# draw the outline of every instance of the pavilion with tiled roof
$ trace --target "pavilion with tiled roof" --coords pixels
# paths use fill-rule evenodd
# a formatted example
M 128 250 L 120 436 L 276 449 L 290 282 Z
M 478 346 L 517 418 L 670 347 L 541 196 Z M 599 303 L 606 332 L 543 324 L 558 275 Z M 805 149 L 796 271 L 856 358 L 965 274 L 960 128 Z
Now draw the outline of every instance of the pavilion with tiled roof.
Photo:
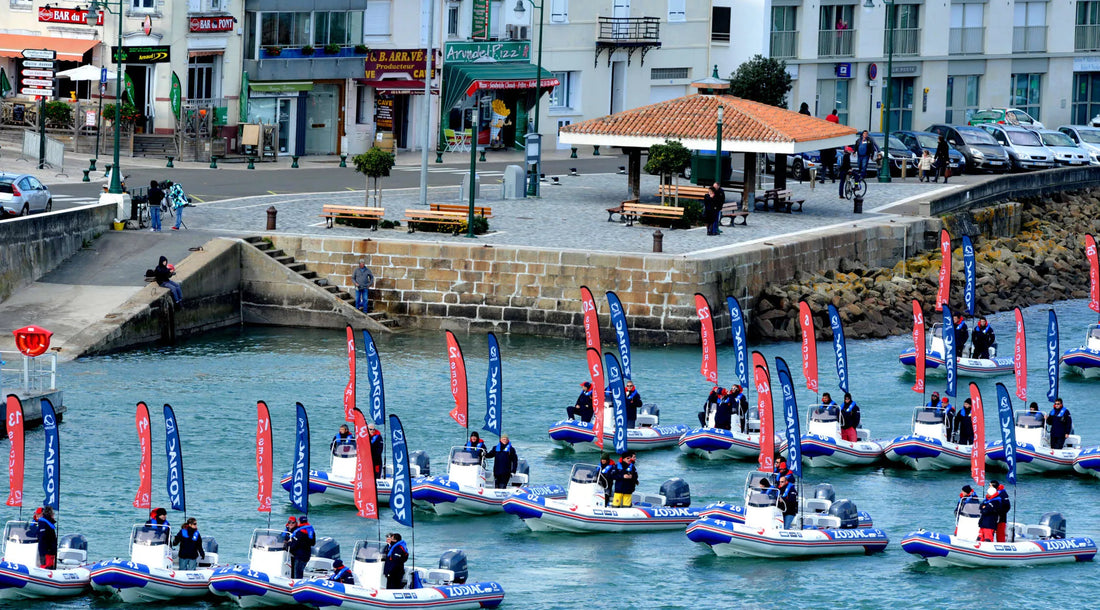
M 718 108 L 723 107 L 722 152 L 745 152 L 745 195 L 752 191 L 747 186 L 755 181 L 756 154 L 767 153 L 786 155 L 851 144 L 857 135 L 856 129 L 781 108 L 732 96 L 700 93 L 677 98 L 562 127 L 559 137 L 561 143 L 622 148 L 630 156 L 630 181 L 634 196 L 638 196 L 641 152 L 654 144 L 662 144 L 667 140 L 679 141 L 687 149 L 714 151 L 717 137 Z M 786 163 L 776 163 L 784 169 Z

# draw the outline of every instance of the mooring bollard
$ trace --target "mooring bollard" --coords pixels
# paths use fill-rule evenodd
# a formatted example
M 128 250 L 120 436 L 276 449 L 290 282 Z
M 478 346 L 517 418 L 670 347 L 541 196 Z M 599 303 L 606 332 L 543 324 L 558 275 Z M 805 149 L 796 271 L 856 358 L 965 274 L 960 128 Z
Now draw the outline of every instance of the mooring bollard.
M 856 195 L 853 199 L 853 213 L 858 214 L 863 214 L 863 197 L 860 195 Z
M 480 155 L 478 161 L 479 162 L 484 162 L 486 161 L 485 152 L 486 152 L 484 147 L 480 147 L 479 149 Z
M 94 159 L 89 159 L 89 171 L 96 171 L 96 167 L 97 159 L 93 158 Z
M 83 171 L 83 175 L 82 182 L 90 182 L 89 174 L 91 170 L 87 169 L 85 169 L 81 171 Z
M 578 150 L 577 147 L 571 147 L 571 153 L 569 158 L 574 159 L 578 158 L 577 155 Z
M 275 207 L 271 206 L 266 210 L 267 218 L 266 230 L 272 231 L 276 229 L 276 221 L 277 211 Z
M 346 161 L 348 155 L 346 153 L 342 153 L 340 156 L 340 160 L 339 167 L 344 168 L 348 167 L 347 166 Z
M 169 168 L 174 168 L 174 162 L 173 164 L 174 157 L 172 156 L 167 156 L 167 163 L 166 167 Z
M 815 168 L 809 170 L 810 184 L 811 190 L 815 190 L 815 185 L 817 181 L 817 175 L 819 170 Z
M 655 253 L 659 253 L 663 252 L 663 233 L 658 229 L 653 232 L 653 247 L 652 251 Z
M 292 160 L 291 168 L 299 168 L 299 156 L 291 156 Z
M 212 155 L 210 159 L 210 163 L 209 168 L 213 169 L 217 169 L 217 157 L 216 155 Z
M 593 147 L 593 156 L 600 156 L 599 147 L 598 145 L 594 146 Z
M 247 169 L 254 170 L 255 168 L 255 158 L 253 157 L 249 157 L 248 160 Z

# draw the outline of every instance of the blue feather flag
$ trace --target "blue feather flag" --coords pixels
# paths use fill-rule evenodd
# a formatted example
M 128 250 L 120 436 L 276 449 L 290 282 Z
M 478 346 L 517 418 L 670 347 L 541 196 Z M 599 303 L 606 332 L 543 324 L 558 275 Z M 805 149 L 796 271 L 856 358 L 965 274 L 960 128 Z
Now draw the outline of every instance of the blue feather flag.
M 409 527 L 413 527 L 413 513 L 410 470 L 406 440 L 400 419 L 395 415 L 389 416 L 394 477 L 390 502 L 394 520 L 401 524 Z
M 968 317 L 973 317 L 975 313 L 975 308 L 976 300 L 975 296 L 976 282 L 976 274 L 975 251 L 971 240 L 969 236 L 963 236 L 962 240 L 964 276 L 965 274 L 964 302 Z
M 614 442 L 614 450 L 617 454 L 621 455 L 627 451 L 626 409 L 624 380 L 616 356 L 608 351 L 604 356 L 606 373 L 612 402 L 615 423 Z
M 750 387 L 749 370 L 749 355 L 747 343 L 747 336 L 744 318 L 739 302 L 736 297 L 727 296 L 727 304 L 730 317 L 731 337 L 735 352 L 735 371 L 739 384 L 746 388 Z
M 179 437 L 178 423 L 173 410 L 169 404 L 164 404 L 163 409 L 166 436 L 165 441 L 167 464 L 167 492 L 171 508 L 186 513 L 186 500 L 183 465 L 182 449 Z
M 367 373 L 370 401 L 369 411 L 370 417 L 374 424 L 380 426 L 385 425 L 385 405 L 384 386 L 382 368 L 379 354 L 372 336 L 365 328 L 363 334 L 367 363 Z
M 1010 395 L 1006 387 L 1001 383 L 996 383 L 998 402 L 999 425 L 1001 430 L 1002 443 L 1004 448 L 1005 462 L 1008 469 L 1007 479 L 1011 484 L 1016 485 L 1016 465 L 1017 461 L 1014 425 L 1014 413 Z
M 631 380 L 631 358 L 629 334 L 625 312 L 619 299 L 614 292 L 608 290 L 606 294 L 609 304 L 611 322 L 617 342 L 621 364 L 622 375 L 624 379 Z
M 1051 309 L 1048 312 L 1047 355 L 1048 387 L 1047 398 L 1049 402 L 1054 402 L 1059 395 L 1059 381 L 1060 347 L 1059 329 L 1057 317 L 1055 310 Z
M 486 383 L 486 411 L 483 429 L 500 437 L 502 430 L 502 366 L 500 350 L 498 341 L 494 333 L 490 332 L 488 336 L 488 344 L 489 350 Z
M 45 497 L 42 506 L 49 506 L 57 512 L 59 508 L 60 484 L 60 455 L 59 432 L 55 410 L 50 400 L 43 398 L 40 403 L 41 407 L 44 435 L 44 449 L 43 490 Z
M 788 446 L 788 467 L 796 477 L 801 478 L 802 474 L 802 466 L 800 440 L 801 440 L 799 414 L 795 394 L 793 380 L 787 363 L 781 358 L 777 357 L 776 362 L 777 375 L 782 389 L 784 410 L 786 422 L 786 438 Z
M 828 315 L 833 337 L 833 349 L 836 361 L 839 387 L 845 393 L 849 392 L 849 381 L 846 354 L 846 344 L 841 319 L 837 309 L 834 305 L 828 304 Z
M 309 474 L 310 466 L 310 446 L 308 417 L 304 406 L 299 401 L 296 405 L 296 420 L 295 427 L 296 435 L 293 465 L 291 475 L 290 499 L 293 506 L 304 515 L 308 513 Z
M 957 387 L 957 347 L 955 341 L 953 316 L 948 305 L 944 304 L 942 312 L 942 322 L 941 326 L 942 340 L 944 347 L 944 362 L 946 377 L 946 385 L 945 394 L 951 397 L 956 397 Z

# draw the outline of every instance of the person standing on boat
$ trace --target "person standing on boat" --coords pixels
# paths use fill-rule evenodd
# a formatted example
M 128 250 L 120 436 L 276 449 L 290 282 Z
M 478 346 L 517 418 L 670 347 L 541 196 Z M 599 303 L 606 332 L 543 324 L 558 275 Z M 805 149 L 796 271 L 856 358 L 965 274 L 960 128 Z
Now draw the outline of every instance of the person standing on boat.
M 291 578 L 297 580 L 304 577 L 304 569 L 312 554 L 312 548 L 316 543 L 316 535 L 314 529 L 309 523 L 307 515 L 302 515 L 298 520 L 298 526 L 294 531 L 289 542 L 289 551 L 291 555 L 291 568 L 292 574 Z
M 960 357 L 964 353 L 964 349 L 966 345 L 969 335 L 968 328 L 964 316 L 960 313 L 955 314 L 954 324 L 955 348 L 956 352 Z
M 944 437 L 947 442 L 952 442 L 955 437 L 955 418 L 956 410 L 950 403 L 949 397 L 944 396 L 941 400 L 938 410 L 938 414 L 942 416 L 944 429 Z
M 636 465 L 636 455 L 634 451 L 628 449 L 622 456 L 613 474 L 614 488 L 613 507 L 632 507 L 632 495 L 638 484 L 638 471 Z
M 979 530 L 979 542 L 993 542 L 995 539 L 996 530 L 1000 512 L 1000 508 L 1001 502 L 997 490 L 990 486 L 986 492 L 986 498 L 980 505 Z
M 1059 397 L 1054 401 L 1053 406 L 1046 419 L 1049 429 L 1049 433 L 1050 445 L 1052 449 L 1063 449 L 1066 437 L 1072 432 L 1072 419 L 1069 410 L 1064 407 L 1062 399 Z
M 367 426 L 375 478 L 382 478 L 383 462 L 384 440 L 382 434 L 376 429 L 376 425 L 372 422 L 368 422 Z
M 709 394 L 703 410 L 698 415 L 700 426 L 707 427 L 707 420 L 711 412 L 716 410 L 718 405 L 725 393 L 725 389 L 719 386 L 715 386 Z
M 1030 402 L 1029 408 L 1028 415 L 1036 421 L 1038 422 L 1039 426 L 1045 427 L 1045 419 L 1044 414 L 1040 412 L 1037 402 Z
M 791 529 L 795 517 L 798 513 L 799 509 L 797 486 L 795 483 L 795 475 L 789 474 L 779 480 L 780 485 L 779 490 L 783 519 L 784 529 Z
M 955 437 L 955 442 L 960 445 L 972 445 L 974 442 L 974 437 L 973 424 L 971 420 L 971 412 L 972 404 L 971 399 L 965 399 L 962 407 L 957 412 L 954 417 Z
M 635 428 L 636 424 L 638 410 L 642 407 L 642 400 L 634 384 L 631 380 L 626 380 L 624 385 L 625 389 L 626 410 L 625 414 L 626 422 L 626 426 L 627 430 Z
M 839 409 L 835 402 L 831 398 L 831 396 L 827 391 L 821 395 L 821 404 L 816 406 L 816 410 L 820 413 L 830 414 L 834 416 L 839 416 Z
M 335 559 L 332 564 L 334 572 L 329 576 L 328 580 L 338 582 L 345 584 L 354 584 L 354 577 L 349 567 L 348 567 L 339 559 Z
M 999 509 L 998 522 L 996 528 L 996 542 L 1006 542 L 1006 530 L 1008 515 L 1011 508 L 1011 503 L 1004 485 L 1000 484 L 998 480 L 992 480 L 989 485 L 998 491 Z
M 861 419 L 859 406 L 854 402 L 850 393 L 845 393 L 842 404 L 840 407 L 840 415 L 841 437 L 843 441 L 856 442 L 858 438 L 857 430 L 860 424 Z
M 734 396 L 732 391 L 723 394 L 720 398 L 715 410 L 714 427 L 718 429 L 731 430 L 732 426 L 732 418 L 734 407 Z
M 972 357 L 978 359 L 986 359 L 990 358 L 990 349 L 995 341 L 995 334 L 986 317 L 979 317 L 979 321 L 972 335 L 972 339 L 973 352 Z
M 297 518 L 292 515 L 289 517 L 287 522 L 285 526 L 285 532 L 288 534 L 293 534 L 294 530 L 297 528 L 298 524 Z
M 592 386 L 591 382 L 586 381 L 581 383 L 582 390 L 576 401 L 575 405 L 567 408 L 567 414 L 570 421 L 574 421 L 578 415 L 583 423 L 589 423 L 593 416 L 593 409 Z
M 485 454 L 485 458 L 494 458 L 493 476 L 496 489 L 505 489 L 518 468 L 518 454 L 510 442 L 507 434 L 502 434 L 498 443 Z
M 330 444 L 330 449 L 334 455 L 340 446 L 355 447 L 355 438 L 346 424 L 342 424 L 339 428 L 338 434 L 334 436 Z
M 730 400 L 738 415 L 739 419 L 739 425 L 741 433 L 747 432 L 749 404 L 747 397 L 743 390 L 742 386 L 734 384 L 730 391 L 731 398 Z
M 604 489 L 604 506 L 610 505 L 610 495 L 612 491 L 615 473 L 617 465 L 608 453 L 601 454 L 597 483 Z
M 198 560 L 200 556 L 205 558 L 201 536 L 197 528 L 197 520 L 193 517 L 187 519 L 181 530 L 177 533 L 171 544 L 172 547 L 179 546 L 178 561 L 179 570 L 183 571 L 196 570 L 198 566 Z
M 366 265 L 366 259 L 361 257 L 358 267 L 353 271 L 352 280 L 356 289 L 356 296 L 355 307 L 364 313 L 369 312 L 369 289 L 373 284 L 375 279 L 373 273 Z
M 777 482 L 780 482 L 791 474 L 786 458 L 781 456 L 776 460 L 775 467 L 775 472 L 777 475 Z
M 37 516 L 38 542 L 38 566 L 48 569 L 55 569 L 56 565 L 57 546 L 58 542 L 55 517 L 51 506 L 43 506 L 40 510 L 41 514 Z
M 167 513 L 166 509 L 162 507 L 154 508 L 150 513 L 150 517 L 146 524 L 155 525 L 161 525 L 167 527 L 171 526 L 167 520 Z
M 386 537 L 387 546 L 383 549 L 386 557 L 383 568 L 383 574 L 386 578 L 386 589 L 402 589 L 404 584 L 405 564 L 409 556 L 407 546 L 399 533 L 389 533 Z
M 926 406 L 929 408 L 938 410 L 940 406 L 940 396 L 938 392 L 933 392 L 931 395 L 931 399 Z

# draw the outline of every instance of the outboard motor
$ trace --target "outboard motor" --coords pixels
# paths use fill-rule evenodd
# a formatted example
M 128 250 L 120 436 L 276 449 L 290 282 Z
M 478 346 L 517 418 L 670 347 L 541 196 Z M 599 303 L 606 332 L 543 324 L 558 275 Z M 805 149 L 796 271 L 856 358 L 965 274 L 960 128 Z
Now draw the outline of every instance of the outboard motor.
M 332 538 L 327 536 L 318 538 L 313 550 L 312 556 L 333 560 L 340 558 L 340 545 Z
M 638 414 L 646 414 L 655 416 L 659 418 L 660 410 L 658 404 L 643 404 L 640 408 Z
M 449 570 L 454 573 L 454 583 L 458 584 L 462 584 L 466 582 L 468 577 L 468 568 L 467 557 L 464 551 L 457 549 L 452 549 L 443 553 L 440 558 L 438 567 L 445 570 Z
M 68 534 L 61 537 L 58 544 L 57 562 L 59 566 L 78 566 L 87 563 L 87 555 L 88 545 L 86 537 L 81 534 Z
M 690 506 L 691 497 L 688 483 L 681 478 L 677 477 L 666 481 L 660 486 L 659 494 L 665 497 L 665 506 L 674 507 L 686 507 Z
M 529 465 L 526 459 L 520 458 L 518 461 L 516 473 L 525 475 L 529 476 L 529 472 L 530 470 Z
M 831 484 L 823 483 L 814 486 L 813 497 L 819 499 L 826 500 L 829 502 L 835 502 L 836 498 L 835 490 Z
M 833 502 L 829 509 L 829 515 L 836 517 L 840 520 L 840 529 L 857 529 L 859 526 L 859 517 L 857 508 L 855 504 L 849 500 L 844 499 Z
M 205 553 L 218 553 L 219 547 L 216 538 L 211 537 L 209 538 L 203 538 L 203 549 Z
M 417 450 L 410 453 L 409 456 L 410 465 L 415 466 L 419 468 L 419 476 L 423 477 L 430 476 L 430 458 L 424 450 Z
M 1061 513 L 1055 512 L 1050 512 L 1042 515 L 1040 519 L 1039 525 L 1048 528 L 1050 533 L 1049 537 L 1055 539 L 1064 539 L 1066 536 L 1066 521 Z

